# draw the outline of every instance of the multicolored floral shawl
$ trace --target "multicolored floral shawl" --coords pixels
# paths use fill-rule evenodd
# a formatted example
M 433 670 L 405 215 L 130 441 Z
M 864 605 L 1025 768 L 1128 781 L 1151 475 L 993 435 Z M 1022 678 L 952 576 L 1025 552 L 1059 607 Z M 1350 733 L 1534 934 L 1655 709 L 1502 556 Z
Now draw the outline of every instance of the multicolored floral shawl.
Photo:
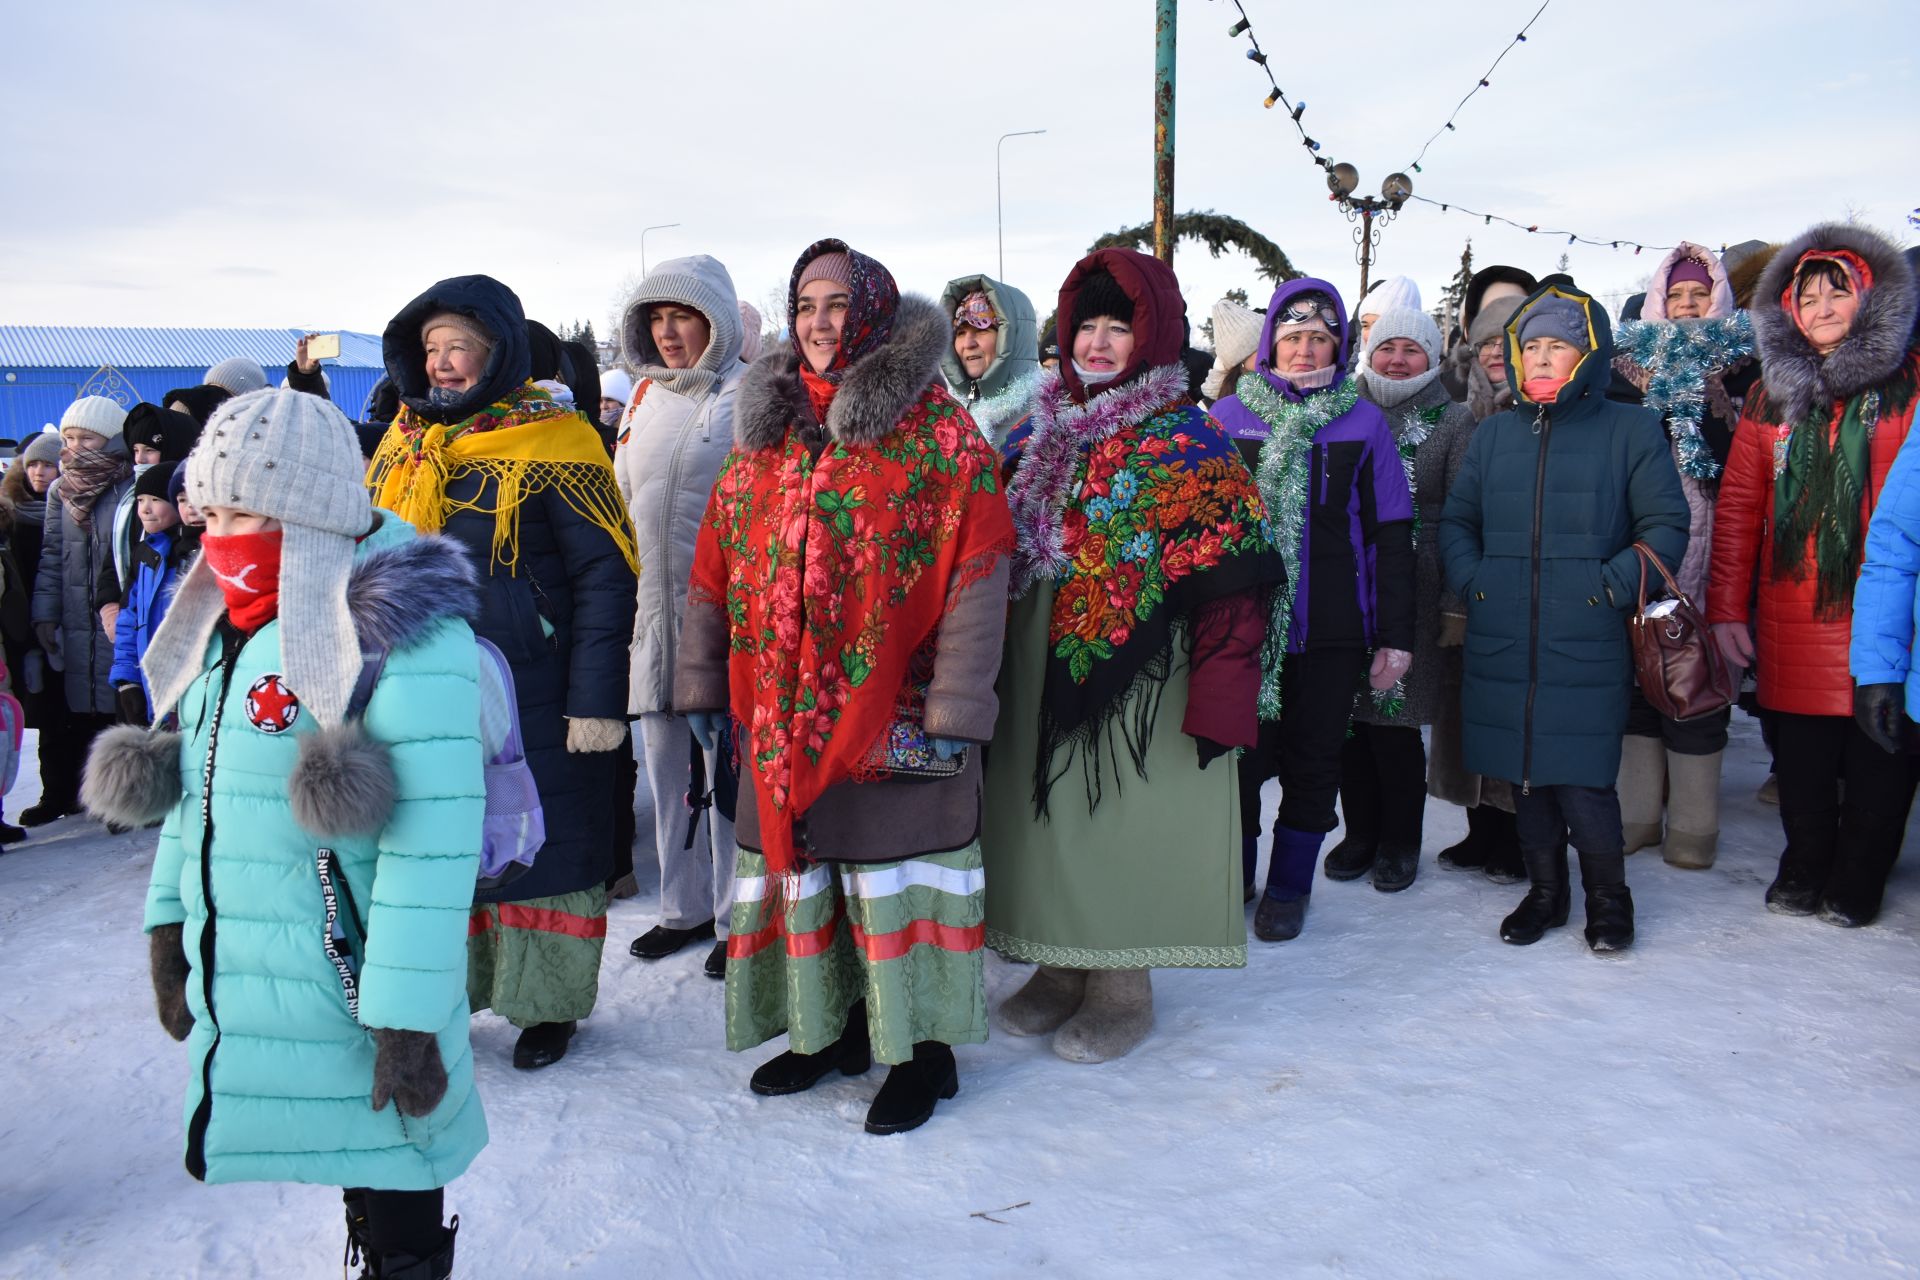
M 816 459 L 792 424 L 778 445 L 728 455 L 702 519 L 689 598 L 717 603 L 729 615 L 731 712 L 743 729 L 742 764 L 753 769 L 765 856 L 777 874 L 796 866 L 795 823 L 832 784 L 866 776 L 875 745 L 891 726 L 912 661 L 934 637 L 958 590 L 990 573 L 1015 542 L 991 447 L 944 388 L 931 385 L 885 438 L 869 446 L 829 440 Z
M 1076 406 L 1053 371 L 1037 387 L 1032 415 L 1009 433 L 1004 450 L 1014 472 L 1007 494 L 1019 540 L 1012 567 L 1012 592 L 1017 599 L 1045 579 L 1053 582 L 1034 799 L 1043 814 L 1051 788 L 1079 755 L 1087 767 L 1089 808 L 1098 804 L 1100 759 L 1111 730 L 1117 726 L 1141 776 L 1162 690 L 1172 671 L 1175 625 L 1206 602 L 1279 582 L 1283 572 L 1253 479 L 1220 425 L 1188 398 L 1186 372 L 1179 366 L 1164 366 Z

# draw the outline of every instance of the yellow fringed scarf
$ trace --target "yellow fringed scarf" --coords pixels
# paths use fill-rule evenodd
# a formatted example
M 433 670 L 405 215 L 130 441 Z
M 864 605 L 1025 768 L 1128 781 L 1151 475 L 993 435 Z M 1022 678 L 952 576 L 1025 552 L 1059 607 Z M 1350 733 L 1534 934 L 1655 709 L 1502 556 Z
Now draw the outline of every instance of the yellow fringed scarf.
M 634 572 L 638 573 L 636 540 L 610 462 L 597 434 L 580 415 L 555 403 L 539 388 L 527 385 L 467 420 L 447 425 L 426 422 L 405 406 L 382 440 L 368 471 L 367 484 L 378 504 L 423 532 L 439 532 L 457 512 L 473 511 L 494 516 L 493 563 L 517 571 L 520 508 L 524 502 L 552 488 L 575 513 L 609 533 Z M 476 472 L 495 481 L 491 486 L 482 483 L 471 501 L 455 501 L 447 495 L 449 480 Z

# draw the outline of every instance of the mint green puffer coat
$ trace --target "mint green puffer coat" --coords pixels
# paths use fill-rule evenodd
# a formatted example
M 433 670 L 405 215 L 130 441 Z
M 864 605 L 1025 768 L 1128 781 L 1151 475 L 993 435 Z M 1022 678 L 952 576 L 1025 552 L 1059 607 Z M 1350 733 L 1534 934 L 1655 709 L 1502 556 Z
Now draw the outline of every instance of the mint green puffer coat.
M 363 645 L 374 629 L 392 649 L 363 718 L 368 734 L 389 746 L 399 795 L 386 826 L 374 838 L 314 838 L 295 823 L 286 785 L 302 738 L 318 731 L 311 715 L 286 710 L 277 620 L 246 639 L 222 626 L 209 646 L 205 674 L 180 698 L 182 798 L 164 821 L 146 908 L 145 928 L 184 921 L 191 1070 L 185 1106 L 187 1169 L 207 1181 L 280 1180 L 397 1190 L 436 1189 L 463 1172 L 488 1140 L 468 1040 L 467 935 L 485 804 L 476 644 L 463 615 L 475 602 L 474 577 L 461 549 L 386 515 L 358 549 L 349 599 Z M 374 1027 L 436 1032 L 449 1083 L 443 1102 L 424 1118 L 403 1117 L 396 1102 L 373 1111 Z M 338 859 L 341 951 L 357 970 L 357 1016 L 349 1012 L 348 986 L 328 952 L 329 931 L 319 863 L 327 849 Z

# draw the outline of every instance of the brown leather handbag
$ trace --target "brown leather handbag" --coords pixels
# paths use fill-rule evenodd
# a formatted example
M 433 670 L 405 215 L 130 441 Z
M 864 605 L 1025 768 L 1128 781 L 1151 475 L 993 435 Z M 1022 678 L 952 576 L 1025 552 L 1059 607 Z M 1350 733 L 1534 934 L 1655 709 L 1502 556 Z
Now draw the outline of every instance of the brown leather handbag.
M 1674 721 L 1687 721 L 1715 713 L 1732 704 L 1737 692 L 1736 682 L 1708 627 L 1655 552 L 1643 542 L 1633 544 L 1640 561 L 1638 603 L 1630 622 L 1634 659 L 1641 693 L 1658 712 Z M 1671 593 L 1671 598 L 1648 603 L 1648 564 L 1655 569 Z

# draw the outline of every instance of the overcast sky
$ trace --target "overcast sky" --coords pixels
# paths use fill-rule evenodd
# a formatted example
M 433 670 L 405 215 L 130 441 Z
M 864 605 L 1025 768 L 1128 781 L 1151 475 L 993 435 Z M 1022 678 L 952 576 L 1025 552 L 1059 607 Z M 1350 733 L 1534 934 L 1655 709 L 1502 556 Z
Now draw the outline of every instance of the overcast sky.
M 536 319 L 605 323 L 621 281 L 638 273 L 645 225 L 649 261 L 706 251 L 726 262 L 743 297 L 762 305 L 812 239 L 835 234 L 890 266 L 904 289 L 935 293 L 950 276 L 995 268 L 994 139 L 1008 130 L 1047 129 L 1004 146 L 1006 274 L 1046 314 L 1062 276 L 1094 237 L 1151 218 L 1153 7 L 1149 0 L 906 2 L 491 3 L 169 4 L 24 2 L 9 6 L 0 235 L 0 323 L 380 328 L 406 300 L 442 276 L 482 271 L 511 284 Z M 1597 237 L 1719 244 L 1792 235 L 1815 220 L 1851 215 L 1913 242 L 1920 5 L 1903 0 L 1556 0 L 1413 177 L 1419 194 Z M 1339 4 L 1244 0 L 1278 75 L 1327 155 L 1359 166 L 1364 192 L 1407 163 L 1539 0 Z M 1351 296 L 1358 279 L 1349 229 L 1280 110 L 1262 110 L 1267 84 L 1226 30 L 1235 13 L 1218 0 L 1180 4 L 1177 206 L 1241 217 Z M 1575 246 L 1415 204 L 1385 230 L 1375 273 L 1413 275 L 1430 305 L 1472 235 L 1475 260 L 1552 271 L 1563 251 L 1582 286 L 1613 295 L 1636 287 L 1657 256 Z M 1266 292 L 1244 256 L 1214 260 L 1190 241 L 1175 258 L 1196 327 L 1227 287 Z

